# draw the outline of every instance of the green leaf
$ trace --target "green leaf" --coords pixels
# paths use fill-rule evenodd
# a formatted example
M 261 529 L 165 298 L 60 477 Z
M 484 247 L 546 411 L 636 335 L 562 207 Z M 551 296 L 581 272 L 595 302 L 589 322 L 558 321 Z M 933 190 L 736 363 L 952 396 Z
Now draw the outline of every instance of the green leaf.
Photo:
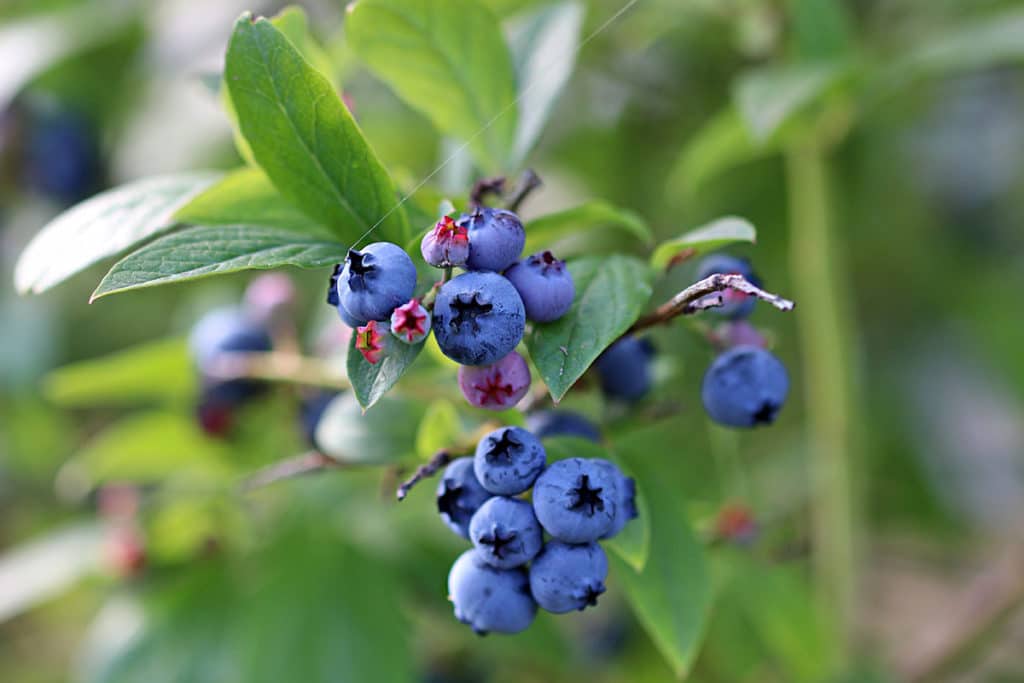
M 417 358 L 424 346 L 424 341 L 414 345 L 406 344 L 391 337 L 387 323 L 382 323 L 380 328 L 387 341 L 388 346 L 382 358 L 375 364 L 369 363 L 355 347 L 357 334 L 353 333 L 350 340 L 347 356 L 347 372 L 353 390 L 360 404 L 365 410 L 372 406 L 390 390 Z
M 444 400 L 437 400 L 430 403 L 420 423 L 416 438 L 416 446 L 417 454 L 422 458 L 428 458 L 440 450 L 452 447 L 460 440 L 462 433 L 462 427 L 456 407 L 451 402 Z
M 106 191 L 62 213 L 42 229 L 29 244 L 19 258 L 14 275 L 16 289 L 22 293 L 40 293 L 98 261 L 115 255 L 171 227 L 175 211 L 216 180 L 220 174 L 205 172 L 197 172 L 147 179 Z
M 559 401 L 606 347 L 622 335 L 638 317 L 651 295 L 651 273 L 645 264 L 634 258 L 617 255 L 606 258 L 591 257 L 569 263 L 576 289 L 576 298 L 571 310 L 558 321 L 536 325 L 527 338 L 529 353 L 555 401 Z
M 233 171 L 194 198 L 176 212 L 175 219 L 181 222 L 199 225 L 263 225 L 282 228 L 324 237 L 331 237 L 331 231 L 311 219 L 282 196 L 260 169 L 247 167 Z
M 719 249 L 735 242 L 756 242 L 756 230 L 751 223 L 741 217 L 730 217 L 721 218 L 658 245 L 650 258 L 651 266 L 656 270 L 662 270 L 671 262 L 674 257 L 683 252 L 692 252 L 694 256 Z
M 197 391 L 196 375 L 185 340 L 169 339 L 143 344 L 102 357 L 77 362 L 54 370 L 44 379 L 43 392 L 49 400 L 67 407 L 95 407 L 101 405 L 132 405 L 152 401 L 185 403 L 193 398 Z
M 662 469 L 665 465 L 664 449 L 673 447 L 662 439 L 647 439 L 634 434 L 634 438 L 625 438 L 616 446 L 622 461 L 632 472 L 645 499 L 650 526 L 650 551 L 644 568 L 639 571 L 614 553 L 608 555 L 616 580 L 623 588 L 636 616 L 677 675 L 682 678 L 693 664 L 706 624 L 712 591 L 703 548 L 693 531 L 686 514 L 684 501 L 667 481 Z M 647 432 L 657 435 L 657 427 Z
M 616 207 L 604 201 L 593 200 L 569 209 L 548 214 L 529 220 L 526 225 L 527 240 L 523 252 L 529 254 L 545 248 L 551 248 L 557 242 L 568 238 L 586 241 L 588 231 L 606 226 L 613 228 L 635 238 L 644 244 L 649 244 L 654 240 L 651 230 L 642 217 L 631 211 Z
M 584 16 L 584 8 L 581 3 L 573 1 L 543 7 L 513 23 L 509 30 L 511 50 L 519 86 L 519 124 L 516 132 L 512 158 L 515 165 L 523 161 L 537 141 L 551 113 L 573 70 Z
M 778 134 L 765 141 L 757 141 L 751 134 L 735 106 L 731 105 L 707 122 L 685 145 L 669 176 L 667 196 L 679 198 L 679 203 L 687 199 L 693 198 L 704 184 L 726 170 L 774 154 L 782 148 Z
M 326 52 L 314 38 L 310 32 L 308 16 L 303 8 L 296 5 L 287 7 L 270 19 L 271 23 L 287 38 L 309 64 L 320 73 L 332 80 L 334 73 L 334 67 L 330 58 Z
M 647 561 L 650 545 L 650 529 L 651 519 L 646 497 L 638 481 L 635 501 L 639 515 L 627 523 L 623 530 L 613 538 L 602 542 L 605 547 L 611 550 L 636 571 L 642 571 Z M 629 464 L 623 461 L 616 453 L 585 439 L 574 437 L 555 437 L 544 441 L 548 462 L 574 457 L 606 459 L 615 462 L 626 475 L 633 477 L 633 473 Z
M 469 145 L 480 165 L 490 172 L 504 170 L 509 159 L 516 131 L 516 90 L 511 59 L 496 18 L 485 6 L 475 0 L 450 0 L 440 3 L 430 0 L 360 0 L 349 6 L 345 27 L 346 35 L 355 53 L 406 102 L 429 118 L 439 131 L 461 139 Z
M 404 244 L 409 235 L 405 214 L 398 206 L 394 186 L 330 82 L 306 62 L 289 40 L 264 18 L 253 20 L 247 13 L 237 21 L 226 55 L 225 78 L 242 132 L 256 160 L 281 194 L 317 221 L 330 228 L 341 240 L 351 245 L 373 229 L 378 238 Z
M 325 454 L 342 462 L 354 464 L 386 464 L 395 462 L 415 455 L 417 428 L 425 409 L 421 402 L 391 397 L 385 397 L 379 400 L 373 411 L 365 412 L 351 392 L 344 392 L 333 399 L 326 409 L 317 427 L 316 440 Z
M 733 94 L 736 105 L 755 141 L 763 143 L 768 139 L 795 115 L 827 93 L 847 71 L 843 64 L 832 62 L 806 63 L 764 67 L 748 71 L 737 79 Z
M 165 412 L 151 412 L 125 418 L 104 430 L 79 451 L 66 465 L 62 477 L 73 471 L 73 480 L 86 484 L 90 489 L 99 484 L 114 481 L 140 483 L 155 483 L 170 477 L 185 474 L 219 480 L 228 478 L 233 470 L 229 465 L 230 451 L 225 445 L 204 435 L 191 415 Z
M 796 50 L 800 57 L 806 59 L 826 59 L 838 57 L 849 51 L 851 43 L 849 19 L 841 0 L 790 0 L 790 14 Z
M 251 269 L 267 269 L 289 266 L 312 268 L 327 266 L 344 260 L 346 249 L 336 242 L 306 236 L 289 230 L 253 225 L 201 226 L 188 228 L 160 238 L 127 256 L 113 266 L 93 293 L 91 301 L 115 293 L 221 275 Z

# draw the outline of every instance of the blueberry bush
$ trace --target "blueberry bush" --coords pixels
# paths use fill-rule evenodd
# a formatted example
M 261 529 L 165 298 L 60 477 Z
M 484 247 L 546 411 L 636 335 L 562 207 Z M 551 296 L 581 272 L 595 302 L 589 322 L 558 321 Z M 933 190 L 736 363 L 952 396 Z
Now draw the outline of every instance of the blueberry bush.
M 94 613 L 72 668 L 76 680 L 100 683 L 183 681 L 562 681 L 844 681 L 923 679 L 949 664 L 945 658 L 914 673 L 873 656 L 858 634 L 862 486 L 855 475 L 869 456 L 858 430 L 863 410 L 848 265 L 834 229 L 833 161 L 905 87 L 1024 58 L 1024 15 L 1009 2 L 920 42 L 873 42 L 865 11 L 834 0 L 708 3 L 460 0 L 359 0 L 327 10 L 318 3 L 237 15 L 217 67 L 192 75 L 192 87 L 219 116 L 232 148 L 191 169 L 124 177 L 102 143 L 125 114 L 94 93 L 103 79 L 66 70 L 68 61 L 104 65 L 134 88 L 131 58 L 145 63 L 147 7 L 110 1 L 12 20 L 12 32 L 92 24 L 0 81 L 2 182 L 61 208 L 35 224 L 11 272 L 18 294 L 56 296 L 95 274 L 78 326 L 119 309 L 127 340 L 84 348 L 43 380 L 50 409 L 35 419 L 56 452 L 66 419 L 83 438 L 50 473 L 63 506 L 89 513 L 46 538 L 0 559 L 0 618 L 12 618 L 59 591 L 73 591 Z M 63 576 L 36 575 L 31 558 L 61 558 Z M 663 94 L 674 63 L 696 67 Z M 107 575 L 96 590 L 79 593 L 100 564 Z M 667 102 L 689 89 L 698 94 L 690 109 Z M 725 48 L 688 20 L 730 35 Z M 756 183 L 736 186 L 737 173 L 754 168 Z M 908 286 L 894 277 L 884 287 L 893 297 Z M 186 315 L 172 303 L 190 295 Z

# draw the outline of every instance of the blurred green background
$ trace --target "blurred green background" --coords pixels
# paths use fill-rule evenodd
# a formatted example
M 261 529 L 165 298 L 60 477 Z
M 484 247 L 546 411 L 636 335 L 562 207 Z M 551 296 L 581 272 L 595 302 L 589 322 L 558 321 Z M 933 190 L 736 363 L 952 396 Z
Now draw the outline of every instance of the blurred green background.
M 538 147 L 528 159 L 546 184 L 524 207 L 525 219 L 598 197 L 642 216 L 664 240 L 726 213 L 745 217 L 758 227 L 758 245 L 745 249 L 769 289 L 799 301 L 791 316 L 760 307 L 753 322 L 768 332 L 795 380 L 791 401 L 773 428 L 738 435 L 708 426 L 697 390 L 711 352 L 686 324 L 656 330 L 658 384 L 653 396 L 630 415 L 606 411 L 585 386 L 566 403 L 604 422 L 609 441 L 625 454 L 649 454 L 648 469 L 669 483 L 707 547 L 706 615 L 695 628 L 690 681 L 1024 681 L 1024 354 L 1024 69 L 1024 2 L 978 0 L 640 0 L 586 43 Z M 0 11 L 0 274 L 0 553 L 0 681 L 569 681 L 666 681 L 675 676 L 631 611 L 614 577 L 601 609 L 557 619 L 544 614 L 524 636 L 478 638 L 451 618 L 444 578 L 461 545 L 436 519 L 428 483 L 396 506 L 393 468 L 356 467 L 242 493 L 235 484 L 248 472 L 305 449 L 297 412 L 303 390 L 285 386 L 248 410 L 233 441 L 211 440 L 193 424 L 195 383 L 179 343 L 202 310 L 238 300 L 250 276 L 233 276 L 86 302 L 104 270 L 95 267 L 41 296 L 19 297 L 10 285 L 16 256 L 39 228 L 64 208 L 96 191 L 142 177 L 198 168 L 231 168 L 241 163 L 214 85 L 234 19 L 245 9 L 272 15 L 279 3 L 192 0 L 5 1 Z M 345 43 L 343 2 L 300 2 L 361 128 L 403 189 L 409 190 L 447 157 L 452 144 L 359 65 Z M 321 300 L 326 272 L 293 271 L 301 295 L 296 327 L 305 350 L 340 347 L 341 325 Z M 146 352 L 144 382 L 111 364 L 79 363 L 165 338 Z M 737 511 L 756 520 L 757 539 L 744 545 L 715 537 L 724 515 Z M 457 159 L 434 178 L 439 192 L 463 197 L 473 174 Z M 586 1 L 582 35 L 599 30 L 625 3 Z M 482 0 L 507 23 L 549 4 L 542 1 Z M 680 267 L 658 285 L 659 298 L 692 281 L 693 268 Z M 379 441 L 371 414 L 350 418 L 368 443 Z M 761 141 L 739 118 L 767 126 Z M 695 579 L 679 566 L 679 585 Z

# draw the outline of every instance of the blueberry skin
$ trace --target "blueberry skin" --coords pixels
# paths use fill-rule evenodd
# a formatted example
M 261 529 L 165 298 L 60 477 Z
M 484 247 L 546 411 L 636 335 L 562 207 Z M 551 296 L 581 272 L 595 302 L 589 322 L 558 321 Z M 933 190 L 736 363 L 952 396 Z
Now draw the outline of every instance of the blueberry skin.
M 379 242 L 368 245 L 360 251 L 350 249 L 337 280 L 339 314 L 346 323 L 356 322 L 358 327 L 372 320 L 388 321 L 395 308 L 411 299 L 414 293 L 416 282 L 416 269 L 410 257 L 397 245 L 385 242 Z
M 538 478 L 533 489 L 533 504 L 536 515 L 544 530 L 557 539 L 569 543 L 586 543 L 598 540 L 612 529 L 616 520 L 619 495 L 617 488 L 618 483 L 612 471 L 598 461 L 580 458 L 571 458 L 553 463 Z
M 598 543 L 574 544 L 552 541 L 547 544 L 531 565 L 529 572 L 531 592 L 539 606 L 552 613 L 564 613 L 596 605 L 598 596 L 605 592 L 605 582 L 608 572 L 607 556 Z
M 564 262 L 556 259 L 550 251 L 545 251 L 533 255 L 512 265 L 504 274 L 515 287 L 523 301 L 527 317 L 535 322 L 549 322 L 559 319 L 569 311 L 575 298 L 575 289 L 572 276 Z
M 500 275 L 488 272 L 466 272 L 443 284 L 438 292 L 434 305 L 432 325 L 439 347 L 445 355 L 463 365 L 490 365 L 511 353 L 522 338 L 525 327 L 525 312 L 521 298 L 509 281 Z
M 494 494 L 505 495 L 516 495 L 530 488 L 544 469 L 546 461 L 546 452 L 540 440 L 529 432 L 519 427 L 507 426 L 495 430 L 487 434 L 478 442 L 473 460 L 475 474 L 484 488 Z
M 526 564 L 541 551 L 543 543 L 542 530 L 530 503 L 521 499 L 502 496 L 496 496 L 485 502 L 472 517 L 469 528 L 470 538 L 482 560 L 498 568 L 512 568 Z
M 635 480 L 624 475 L 620 469 L 612 462 L 602 459 L 593 459 L 594 462 L 607 468 L 617 482 L 616 486 L 618 494 L 616 501 L 616 511 L 615 518 L 611 527 L 601 538 L 608 539 L 618 534 L 629 521 L 638 517 L 638 509 L 636 505 L 636 493 Z
M 234 308 L 221 308 L 212 310 L 200 318 L 193 327 L 189 339 L 189 345 L 193 358 L 201 371 L 206 371 L 222 352 L 270 351 L 271 347 L 271 339 L 265 328 L 250 321 L 241 310 Z
M 598 428 L 583 416 L 567 410 L 556 409 L 537 412 L 527 416 L 527 424 L 530 431 L 540 439 L 557 436 L 571 436 L 583 438 L 598 443 L 602 440 Z
M 68 204 L 80 201 L 98 189 L 102 182 L 101 157 L 96 132 L 86 119 L 69 110 L 44 114 L 34 122 L 28 138 L 26 153 L 26 173 L 30 184 L 34 189 L 63 203 Z
M 603 392 L 609 397 L 631 402 L 638 401 L 650 390 L 653 380 L 650 366 L 654 348 L 647 341 L 630 336 L 622 338 L 607 348 L 594 363 L 598 374 Z
M 469 240 L 469 255 L 465 265 L 469 270 L 501 272 L 513 264 L 519 257 L 525 244 L 525 231 L 519 217 L 511 211 L 486 207 L 482 207 L 460 217 L 455 224 L 467 228 Z
M 474 514 L 492 495 L 480 485 L 473 471 L 473 459 L 468 456 L 452 461 L 445 470 L 436 490 L 436 496 L 438 511 L 445 524 L 457 534 L 468 539 L 470 522 Z
M 698 267 L 698 280 L 702 280 L 714 274 L 739 274 L 756 286 L 760 286 L 760 279 L 754 274 L 749 261 L 724 254 L 713 254 L 702 260 Z M 724 306 L 709 309 L 714 314 L 731 319 L 739 319 L 749 317 L 755 307 L 757 298 L 731 289 L 720 293 L 724 301 Z
M 486 563 L 474 548 L 461 554 L 453 565 L 448 577 L 448 593 L 454 607 L 454 615 L 459 621 L 468 625 L 479 635 L 495 632 L 511 634 L 523 631 L 531 624 L 535 616 L 537 607 L 530 593 L 528 574 L 524 568 L 500 569 Z
M 705 374 L 702 386 L 702 400 L 707 413 L 714 421 L 727 426 L 748 428 L 772 423 L 785 401 L 789 387 L 788 373 L 780 360 L 767 350 L 753 346 L 737 346 L 723 353 L 716 358 Z

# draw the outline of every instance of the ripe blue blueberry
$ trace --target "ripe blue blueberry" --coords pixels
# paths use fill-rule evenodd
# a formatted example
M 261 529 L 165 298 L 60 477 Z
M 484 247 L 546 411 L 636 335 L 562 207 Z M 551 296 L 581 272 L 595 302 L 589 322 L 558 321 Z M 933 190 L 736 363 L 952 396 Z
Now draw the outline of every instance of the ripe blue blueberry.
M 416 283 L 416 269 L 410 257 L 397 245 L 385 242 L 379 242 L 368 245 L 360 251 L 350 249 L 341 270 L 337 276 L 337 288 L 339 313 L 347 325 L 354 321 L 359 326 L 371 321 L 388 321 L 394 309 L 412 299 Z
M 556 409 L 537 412 L 529 415 L 527 419 L 527 424 L 530 431 L 540 439 L 557 436 L 572 436 L 590 440 L 596 443 L 600 442 L 601 436 L 597 427 L 583 416 L 567 410 Z
M 606 349 L 594 364 L 599 376 L 602 389 L 607 396 L 631 402 L 641 399 L 650 389 L 652 384 L 651 361 L 654 351 L 650 343 L 646 340 L 630 336 L 619 340 Z
M 266 329 L 252 322 L 239 308 L 220 308 L 209 312 L 198 320 L 190 333 L 189 344 L 192 355 L 201 372 L 208 372 L 224 352 L 270 351 L 271 347 L 271 339 Z
M 528 574 L 524 568 L 500 569 L 485 563 L 476 550 L 468 550 L 457 559 L 449 573 L 448 582 L 449 597 L 453 604 L 455 617 L 461 622 L 470 626 L 479 635 L 495 632 L 512 634 L 525 630 L 532 622 L 536 613 L 536 604 L 531 595 Z
M 473 516 L 469 526 L 470 538 L 482 559 L 497 568 L 511 568 L 526 564 L 540 551 L 543 544 L 542 531 L 530 503 L 522 499 L 497 496 L 486 501 Z
M 594 542 L 583 544 L 569 544 L 553 540 L 547 544 L 531 565 L 529 572 L 531 592 L 539 606 L 552 613 L 564 613 L 596 605 L 598 596 L 605 592 L 605 581 L 608 571 L 607 557 L 601 546 Z
M 525 243 L 525 233 L 522 223 L 516 214 L 506 210 L 482 207 L 460 217 L 456 224 L 467 229 L 469 241 L 469 255 L 465 265 L 471 270 L 492 271 L 501 272 L 511 265 L 519 258 Z
M 753 346 L 737 346 L 723 353 L 716 358 L 705 374 L 702 387 L 702 401 L 709 416 L 720 424 L 736 427 L 750 427 L 772 423 L 785 401 L 789 386 L 788 374 L 780 360 L 767 350 Z
M 525 327 L 525 313 L 522 301 L 514 287 L 500 274 L 486 272 L 467 272 L 452 279 L 441 287 L 435 300 L 432 325 L 439 347 L 446 356 L 464 365 L 490 365 L 511 353 L 522 338 Z
M 481 505 L 490 498 L 491 494 L 482 487 L 473 471 L 473 458 L 465 457 L 454 460 L 448 465 L 437 487 L 436 496 L 438 511 L 443 521 L 456 533 L 465 538 L 469 538 L 470 521 Z
M 698 279 L 704 279 L 714 274 L 739 274 L 755 285 L 760 286 L 760 281 L 754 273 L 749 261 L 724 254 L 714 254 L 702 260 L 698 268 Z M 724 302 L 722 306 L 708 309 L 719 315 L 732 319 L 746 318 L 750 315 L 756 303 L 756 297 L 731 289 L 727 289 L 721 293 Z
M 564 262 L 556 259 L 549 250 L 533 255 L 512 265 L 504 274 L 515 287 L 523 301 L 527 317 L 535 322 L 547 322 L 557 320 L 567 313 L 571 307 L 575 296 L 575 289 L 572 277 Z
M 79 201 L 98 189 L 102 182 L 102 166 L 97 134 L 90 123 L 76 112 L 65 109 L 40 113 L 31 125 L 26 146 L 25 170 L 28 182 L 35 190 L 66 204 Z
M 485 489 L 494 494 L 505 495 L 513 495 L 526 491 L 536 480 L 544 468 L 546 460 L 546 451 L 538 438 L 521 427 L 508 426 L 494 430 L 482 438 L 477 445 L 474 458 L 474 470 L 478 479 Z
M 536 515 L 543 528 L 552 536 L 568 543 L 585 543 L 597 540 L 609 532 L 615 524 L 619 497 L 616 478 L 613 472 L 597 461 L 579 458 L 571 458 L 553 463 L 537 479 L 533 492 L 533 504 Z
M 616 501 L 616 511 L 615 518 L 611 527 L 601 538 L 606 539 L 617 535 L 629 521 L 638 517 L 638 510 L 636 504 L 636 494 L 635 479 L 625 476 L 615 464 L 607 460 L 601 459 L 594 459 L 593 461 L 607 468 L 617 482 L 616 487 L 618 495 Z

